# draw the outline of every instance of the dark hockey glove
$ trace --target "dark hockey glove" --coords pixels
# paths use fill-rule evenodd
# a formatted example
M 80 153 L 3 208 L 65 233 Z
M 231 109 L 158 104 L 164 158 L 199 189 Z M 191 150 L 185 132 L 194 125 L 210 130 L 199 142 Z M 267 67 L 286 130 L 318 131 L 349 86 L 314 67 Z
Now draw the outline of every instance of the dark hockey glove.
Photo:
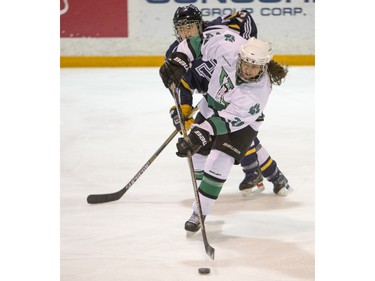
M 187 157 L 187 154 L 189 150 L 192 154 L 193 154 L 197 152 L 200 148 L 204 146 L 211 140 L 210 135 L 207 131 L 204 130 L 197 127 L 194 127 L 191 131 L 189 135 L 184 138 L 180 138 L 178 139 L 178 143 L 176 144 L 177 150 L 176 155 L 180 157 Z
M 193 123 L 194 123 L 194 118 L 190 117 L 191 118 L 187 117 L 191 114 L 192 110 L 192 108 L 191 106 L 187 104 L 182 104 L 184 105 L 180 105 L 181 111 L 182 114 L 185 121 L 185 127 L 186 131 L 188 131 Z M 181 131 L 180 121 L 176 107 L 177 106 L 173 106 L 170 110 L 170 115 L 172 119 L 174 125 L 177 131 Z
M 190 62 L 186 54 L 179 52 L 173 52 L 169 57 L 165 63 L 160 67 L 159 74 L 166 88 L 170 88 L 171 84 L 173 83 L 176 87 L 180 81 L 182 77 L 187 71 L 190 67 Z

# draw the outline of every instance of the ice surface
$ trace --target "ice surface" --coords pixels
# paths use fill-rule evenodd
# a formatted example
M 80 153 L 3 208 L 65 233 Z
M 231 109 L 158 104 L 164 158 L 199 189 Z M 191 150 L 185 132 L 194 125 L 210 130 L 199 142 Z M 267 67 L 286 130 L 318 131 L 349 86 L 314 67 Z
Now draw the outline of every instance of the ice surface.
M 185 221 L 190 217 L 193 192 L 187 161 L 175 156 L 175 138 L 119 201 L 96 205 L 86 204 L 86 198 L 89 194 L 114 192 L 124 187 L 174 130 L 169 114 L 169 109 L 174 103 L 169 91 L 163 87 L 156 68 L 61 68 L 61 281 L 68 281 L 160 281 L 178 280 L 183 281 L 201 280 L 230 281 L 301 281 L 314 280 L 315 249 L 314 134 L 314 67 L 290 67 L 290 72 L 285 83 L 281 87 L 275 86 L 265 113 L 266 119 L 258 135 L 261 142 L 289 180 L 295 191 L 286 198 L 274 196 L 271 183 L 265 181 L 266 192 L 249 198 L 242 198 L 237 187 L 244 176 L 240 166 L 234 166 L 211 215 L 206 218 L 206 229 L 209 242 L 216 250 L 214 262 L 206 255 L 200 232 L 187 239 L 183 227 Z M 207 275 L 198 275 L 199 267 L 209 267 L 212 272 Z M 195 103 L 201 98 L 195 95 Z

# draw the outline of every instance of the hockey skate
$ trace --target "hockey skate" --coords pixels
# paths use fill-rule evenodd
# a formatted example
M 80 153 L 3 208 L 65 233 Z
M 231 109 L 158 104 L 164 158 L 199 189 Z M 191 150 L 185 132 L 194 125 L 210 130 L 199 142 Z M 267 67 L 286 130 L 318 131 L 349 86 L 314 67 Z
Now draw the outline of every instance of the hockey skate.
M 255 171 L 248 173 L 246 173 L 244 180 L 240 183 L 239 188 L 243 197 L 247 197 L 250 195 L 257 193 L 263 192 L 265 189 L 263 182 L 263 177 L 259 168 L 258 167 Z
M 291 192 L 293 191 L 292 187 L 288 184 L 288 181 L 284 175 L 279 171 L 278 171 L 274 178 L 274 179 L 271 180 L 274 186 L 273 191 L 277 196 L 286 196 Z
M 200 229 L 201 225 L 198 213 L 197 213 L 194 211 L 188 221 L 185 222 L 185 229 L 187 232 L 187 237 L 195 233 Z M 203 221 L 204 221 L 206 216 L 203 216 Z

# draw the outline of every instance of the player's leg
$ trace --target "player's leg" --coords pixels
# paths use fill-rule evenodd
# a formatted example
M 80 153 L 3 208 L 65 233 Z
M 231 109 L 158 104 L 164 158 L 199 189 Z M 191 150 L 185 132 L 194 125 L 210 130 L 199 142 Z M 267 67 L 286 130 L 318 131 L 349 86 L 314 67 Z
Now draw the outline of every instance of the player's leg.
M 220 193 L 223 185 L 227 178 L 231 168 L 234 163 L 234 158 L 220 151 L 213 149 L 208 156 L 206 160 L 202 179 L 198 189 L 200 201 L 202 209 L 203 219 L 211 212 L 216 200 Z M 185 224 L 185 230 L 192 232 L 198 231 L 200 227 L 200 222 L 198 214 L 197 205 L 194 200 L 193 207 L 193 213 L 190 218 Z
M 259 141 L 256 137 L 250 148 L 246 153 L 241 163 L 242 168 L 244 173 L 245 173 L 245 177 L 239 186 L 242 196 L 247 196 L 254 193 L 264 191 L 263 178 L 259 165 L 258 161 L 257 150 L 257 146 L 259 145 Z
M 261 145 L 259 145 L 259 150 L 258 148 L 257 153 L 260 169 L 260 170 L 265 178 L 273 184 L 273 191 L 276 195 L 281 196 L 287 196 L 289 192 L 293 190 L 289 184 L 287 179 L 278 167 L 277 162 L 273 160 L 267 150 Z

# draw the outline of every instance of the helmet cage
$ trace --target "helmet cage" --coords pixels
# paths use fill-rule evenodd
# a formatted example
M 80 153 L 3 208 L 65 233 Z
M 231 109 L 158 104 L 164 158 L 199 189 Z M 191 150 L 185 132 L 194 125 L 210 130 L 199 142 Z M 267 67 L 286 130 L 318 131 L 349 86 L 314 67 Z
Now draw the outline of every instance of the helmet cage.
M 197 26 L 199 34 L 200 36 L 203 32 L 202 27 L 202 18 L 201 11 L 195 6 L 191 4 L 190 5 L 182 7 L 177 8 L 173 18 L 174 32 L 176 37 L 179 42 L 183 40 L 183 38 L 179 35 L 179 31 L 178 29 L 182 27 L 186 27 L 187 29 L 191 28 L 192 23 L 193 24 Z
M 182 42 L 185 38 L 182 38 L 181 33 L 181 28 L 183 28 L 186 30 L 192 30 L 192 26 L 196 26 L 198 30 L 198 35 L 201 35 L 202 33 L 202 22 L 201 22 L 197 20 L 191 20 L 183 19 L 174 24 L 174 31 L 177 41 Z M 192 37 L 192 35 L 191 35 L 187 37 L 188 38 Z

